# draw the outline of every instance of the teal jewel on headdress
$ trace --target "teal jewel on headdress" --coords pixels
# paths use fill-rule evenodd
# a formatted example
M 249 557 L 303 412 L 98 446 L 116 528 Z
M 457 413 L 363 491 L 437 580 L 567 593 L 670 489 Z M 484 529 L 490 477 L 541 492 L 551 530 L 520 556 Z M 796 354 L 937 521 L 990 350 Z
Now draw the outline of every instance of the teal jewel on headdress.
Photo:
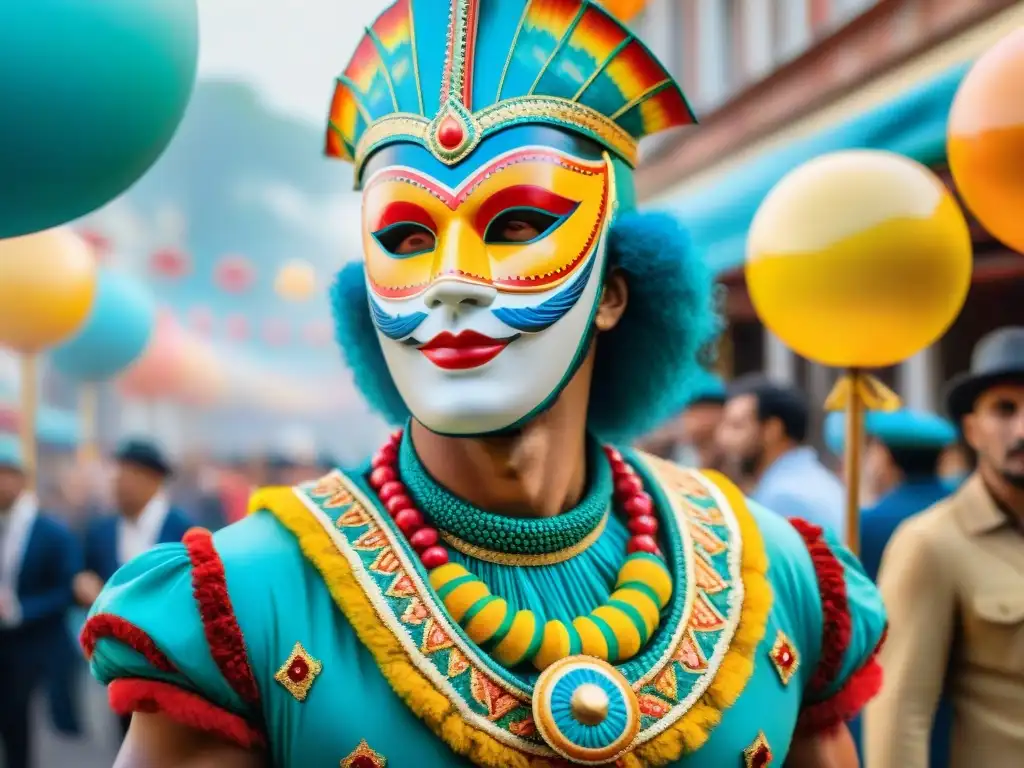
M 370 26 L 336 86 L 326 138 L 326 154 L 355 162 L 357 182 L 364 162 L 373 151 L 395 142 L 418 142 L 445 164 L 455 164 L 466 158 L 487 136 L 517 124 L 544 124 L 570 129 L 597 142 L 634 167 L 640 138 L 674 126 L 691 124 L 696 121 L 678 85 L 640 41 L 606 12 L 588 0 L 451 0 L 447 17 L 437 12 L 438 0 L 397 0 Z
M 550 665 L 539 677 L 534 687 L 532 705 L 534 721 L 542 738 L 555 752 L 574 763 L 586 765 L 606 765 L 614 762 L 631 747 L 640 727 L 639 703 L 626 678 L 610 664 L 589 656 L 572 656 Z

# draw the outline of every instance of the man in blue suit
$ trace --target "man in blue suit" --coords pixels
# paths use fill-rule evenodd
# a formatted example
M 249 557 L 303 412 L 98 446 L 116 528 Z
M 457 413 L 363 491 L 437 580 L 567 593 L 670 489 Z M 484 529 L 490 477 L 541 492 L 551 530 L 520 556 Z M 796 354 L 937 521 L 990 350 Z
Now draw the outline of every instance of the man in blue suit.
M 117 466 L 114 490 L 116 514 L 93 519 L 87 530 L 85 540 L 85 571 L 75 578 L 75 595 L 80 605 L 90 606 L 106 582 L 122 565 L 161 543 L 179 542 L 192 525 L 185 514 L 170 504 L 165 486 L 172 473 L 170 465 L 160 450 L 152 443 L 140 440 L 130 440 L 121 446 L 115 455 Z M 122 727 L 126 732 L 128 723 L 123 720 Z
M 62 634 L 66 632 L 66 613 L 73 603 L 72 581 L 81 568 L 81 551 L 74 536 L 62 523 L 41 513 L 34 495 L 26 490 L 26 479 L 20 445 L 15 438 L 0 436 L 0 736 L 8 768 L 28 768 L 30 764 L 30 735 L 29 710 L 32 694 L 45 684 L 49 666 L 60 651 Z
M 940 459 L 945 451 L 957 441 L 957 431 L 952 423 L 934 414 L 908 409 L 892 412 L 870 412 L 865 419 L 866 440 L 863 461 L 863 491 L 875 501 L 861 511 L 861 561 L 871 580 L 877 580 L 883 551 L 896 528 L 906 519 L 927 509 L 951 493 L 949 485 L 939 474 Z M 947 703 L 941 702 L 933 723 L 930 768 L 945 768 L 948 764 L 949 741 L 952 725 L 952 712 Z M 845 448 L 845 414 L 833 412 L 825 421 L 825 442 L 830 451 L 841 456 Z M 850 726 L 859 744 L 860 718 Z

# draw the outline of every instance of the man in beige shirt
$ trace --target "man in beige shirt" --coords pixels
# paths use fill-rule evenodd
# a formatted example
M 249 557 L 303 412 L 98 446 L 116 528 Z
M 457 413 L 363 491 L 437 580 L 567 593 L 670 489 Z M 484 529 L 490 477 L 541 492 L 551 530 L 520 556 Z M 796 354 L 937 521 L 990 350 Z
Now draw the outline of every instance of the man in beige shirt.
M 882 560 L 879 584 L 890 615 L 889 635 L 880 659 L 886 676 L 883 691 L 865 711 L 865 755 L 867 768 L 940 768 L 929 756 L 929 735 L 937 703 L 945 695 L 954 707 L 954 726 L 950 737 L 949 768 L 1018 768 L 1024 765 L 1024 327 L 1009 327 L 990 333 L 976 346 L 970 373 L 954 378 L 947 393 L 948 409 L 978 459 L 977 470 L 955 495 L 903 523 L 891 539 Z

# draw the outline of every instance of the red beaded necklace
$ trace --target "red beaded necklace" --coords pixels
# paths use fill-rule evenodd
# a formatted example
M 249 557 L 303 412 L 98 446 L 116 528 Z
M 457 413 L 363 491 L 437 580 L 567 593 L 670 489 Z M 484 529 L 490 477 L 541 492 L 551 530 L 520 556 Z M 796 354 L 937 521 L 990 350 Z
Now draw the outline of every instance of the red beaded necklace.
M 423 515 L 417 508 L 399 476 L 397 464 L 402 431 L 392 434 L 390 441 L 373 457 L 369 482 L 398 527 L 406 537 L 428 571 L 446 564 L 450 559 L 448 550 L 441 544 L 438 529 L 427 525 Z M 628 517 L 627 527 L 632 534 L 626 547 L 629 554 L 640 552 L 660 554 L 656 538 L 658 521 L 654 514 L 653 498 L 644 490 L 642 480 L 614 447 L 604 447 L 604 452 L 611 466 L 615 497 Z

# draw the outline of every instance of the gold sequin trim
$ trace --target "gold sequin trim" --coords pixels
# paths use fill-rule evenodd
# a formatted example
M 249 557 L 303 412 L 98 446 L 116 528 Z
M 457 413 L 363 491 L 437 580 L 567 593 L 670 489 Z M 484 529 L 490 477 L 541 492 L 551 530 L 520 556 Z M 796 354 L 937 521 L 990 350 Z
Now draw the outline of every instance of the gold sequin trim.
M 502 565 L 521 566 L 537 566 L 550 565 L 566 561 L 585 551 L 597 541 L 606 528 L 609 514 L 607 511 L 592 531 L 575 545 L 553 552 L 536 555 L 503 553 L 478 546 L 465 541 L 447 532 L 440 532 L 441 539 L 452 548 L 467 556 L 484 561 Z
M 359 744 L 348 756 L 341 761 L 340 768 L 369 768 L 370 765 L 374 768 L 386 768 L 387 762 L 383 755 L 370 748 L 365 738 Z
M 563 98 L 542 96 L 526 96 L 505 100 L 472 114 L 471 125 L 479 129 L 479 140 L 499 130 L 521 122 L 549 122 L 563 125 L 592 135 L 609 147 L 635 168 L 638 158 L 638 142 L 623 128 L 603 114 L 589 107 Z M 412 140 L 429 147 L 432 122 L 423 116 L 406 113 L 393 113 L 373 122 L 360 137 L 355 153 L 356 178 L 360 175 L 364 163 L 371 152 L 383 143 L 401 138 Z

